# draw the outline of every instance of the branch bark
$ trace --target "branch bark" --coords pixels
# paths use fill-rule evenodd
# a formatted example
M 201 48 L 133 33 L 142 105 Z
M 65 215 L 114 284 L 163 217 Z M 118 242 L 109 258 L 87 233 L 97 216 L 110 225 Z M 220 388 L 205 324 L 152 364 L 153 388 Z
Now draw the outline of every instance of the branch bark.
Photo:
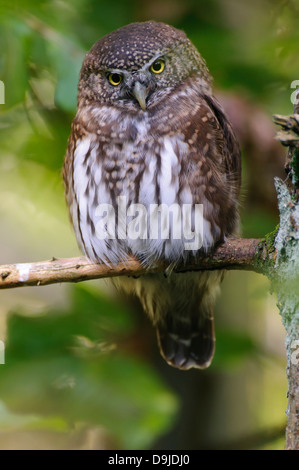
M 281 317 L 286 330 L 287 373 L 288 383 L 288 406 L 287 413 L 286 450 L 299 450 L 299 113 L 299 102 L 294 105 L 294 114 L 289 116 L 274 116 L 274 122 L 281 126 L 282 130 L 276 135 L 283 145 L 289 146 L 285 170 L 288 176 L 288 187 L 281 181 L 276 179 L 275 183 L 278 196 L 278 202 L 280 214 L 280 226 L 275 243 L 276 257 L 273 273 L 272 288 L 276 291 Z
M 139 276 L 143 274 L 162 272 L 166 270 L 168 265 L 160 263 L 149 269 L 143 266 L 141 262 L 131 256 L 126 263 L 120 263 L 115 266 L 108 266 L 104 264 L 93 264 L 83 257 L 59 259 L 54 258 L 50 261 L 5 265 L 0 266 L 0 289 L 5 289 L 26 286 L 36 286 L 67 282 L 79 282 L 94 279 L 121 276 Z M 231 239 L 217 247 L 213 253 L 199 258 L 195 261 L 191 261 L 183 265 L 176 266 L 173 271 L 178 272 L 225 269 L 226 270 L 246 270 L 264 273 L 269 269 L 274 262 L 274 252 L 271 236 L 264 239 Z
M 288 402 L 287 417 L 286 440 L 286 449 L 293 450 L 299 450 L 299 205 L 295 203 L 286 185 L 281 180 L 276 179 L 275 183 L 277 191 L 278 197 L 280 216 L 280 227 L 275 242 L 276 255 L 274 267 L 272 273 L 271 280 L 272 288 L 277 294 L 277 302 L 286 332 L 287 371 L 288 381 Z

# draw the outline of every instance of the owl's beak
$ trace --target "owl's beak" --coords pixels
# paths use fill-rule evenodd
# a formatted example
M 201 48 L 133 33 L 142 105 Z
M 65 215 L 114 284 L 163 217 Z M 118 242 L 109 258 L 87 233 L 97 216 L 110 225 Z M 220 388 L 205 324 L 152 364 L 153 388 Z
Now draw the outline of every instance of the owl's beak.
M 142 109 L 142 110 L 146 110 L 146 100 L 148 93 L 148 87 L 147 87 L 138 81 L 136 81 L 134 85 L 132 93 L 133 95 L 139 103 L 139 104 Z

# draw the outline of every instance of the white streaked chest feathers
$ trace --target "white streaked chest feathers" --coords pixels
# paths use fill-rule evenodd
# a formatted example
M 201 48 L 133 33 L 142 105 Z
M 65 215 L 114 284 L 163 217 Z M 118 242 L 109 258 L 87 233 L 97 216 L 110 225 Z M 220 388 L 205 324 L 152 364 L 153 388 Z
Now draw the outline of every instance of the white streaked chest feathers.
M 187 205 L 193 205 L 193 195 L 188 183 L 188 175 L 181 173 L 183 159 L 188 159 L 188 146 L 179 132 L 166 135 L 155 134 L 146 113 L 143 119 L 134 122 L 130 119 L 121 121 L 110 135 L 90 134 L 77 141 L 74 153 L 73 168 L 74 175 L 73 190 L 78 206 L 71 206 L 71 215 L 80 246 L 87 256 L 94 261 L 109 263 L 116 263 L 127 258 L 128 254 L 132 253 L 142 259 L 147 265 L 162 257 L 172 261 L 178 261 L 187 255 L 183 224 L 190 224 L 189 229 L 197 230 L 194 223 L 194 211 L 191 210 L 190 221 L 183 220 L 181 213 L 175 211 L 168 214 L 168 225 L 163 233 L 163 219 L 160 218 L 159 227 L 152 230 L 150 214 L 158 208 Z M 203 232 L 202 243 L 205 250 L 214 244 L 210 223 L 203 216 L 201 221 Z M 178 234 L 178 224 L 181 224 L 181 238 Z M 146 210 L 146 218 L 141 218 Z

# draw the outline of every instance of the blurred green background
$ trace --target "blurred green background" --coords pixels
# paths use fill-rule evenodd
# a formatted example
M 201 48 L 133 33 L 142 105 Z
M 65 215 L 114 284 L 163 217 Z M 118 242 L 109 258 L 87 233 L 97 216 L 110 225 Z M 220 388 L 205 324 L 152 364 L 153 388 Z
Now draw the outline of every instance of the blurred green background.
M 215 449 L 220 448 L 283 449 L 287 385 L 285 375 L 284 334 L 274 296 L 269 295 L 269 283 L 263 276 L 244 272 L 229 272 L 226 276 L 216 310 L 216 356 L 209 370 L 183 372 L 170 368 L 158 354 L 154 330 L 135 300 L 120 297 L 105 281 L 86 282 L 76 286 L 62 285 L 1 291 L 0 312 L 0 337 L 5 343 L 6 364 L 0 366 L 0 449 Z M 185 30 L 205 58 L 214 78 L 215 92 L 229 115 L 242 146 L 243 164 L 242 226 L 244 237 L 260 237 L 273 230 L 278 221 L 273 176 L 282 176 L 285 151 L 274 140 L 275 129 L 271 121 L 272 113 L 291 114 L 291 81 L 299 79 L 298 28 L 299 2 L 283 0 L 196 0 L 42 0 L 0 0 L 0 79 L 5 84 L 5 104 L 0 104 L 0 264 L 30 262 L 58 257 L 79 256 L 79 251 L 69 222 L 64 198 L 61 171 L 71 123 L 76 110 L 76 90 L 81 61 L 93 43 L 105 34 L 130 22 L 152 19 L 166 22 Z

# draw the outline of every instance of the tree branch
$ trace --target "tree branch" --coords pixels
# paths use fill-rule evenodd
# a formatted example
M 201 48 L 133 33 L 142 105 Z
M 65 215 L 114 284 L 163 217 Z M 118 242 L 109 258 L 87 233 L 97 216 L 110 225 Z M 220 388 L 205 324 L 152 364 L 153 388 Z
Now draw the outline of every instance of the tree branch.
M 59 259 L 54 258 L 50 261 L 5 265 L 0 266 L 0 289 L 5 289 L 26 286 L 36 286 L 67 282 L 77 282 L 94 279 L 121 276 L 137 276 L 148 273 L 164 272 L 167 268 L 167 264 L 159 263 L 154 267 L 148 269 L 139 261 L 131 257 L 126 263 L 121 263 L 115 266 L 108 266 L 104 264 L 93 264 L 83 257 Z M 218 246 L 212 254 L 204 256 L 174 268 L 173 272 L 179 272 L 222 269 L 229 270 L 247 270 L 266 274 L 268 269 L 274 263 L 273 236 L 271 235 L 263 239 L 232 239 Z

